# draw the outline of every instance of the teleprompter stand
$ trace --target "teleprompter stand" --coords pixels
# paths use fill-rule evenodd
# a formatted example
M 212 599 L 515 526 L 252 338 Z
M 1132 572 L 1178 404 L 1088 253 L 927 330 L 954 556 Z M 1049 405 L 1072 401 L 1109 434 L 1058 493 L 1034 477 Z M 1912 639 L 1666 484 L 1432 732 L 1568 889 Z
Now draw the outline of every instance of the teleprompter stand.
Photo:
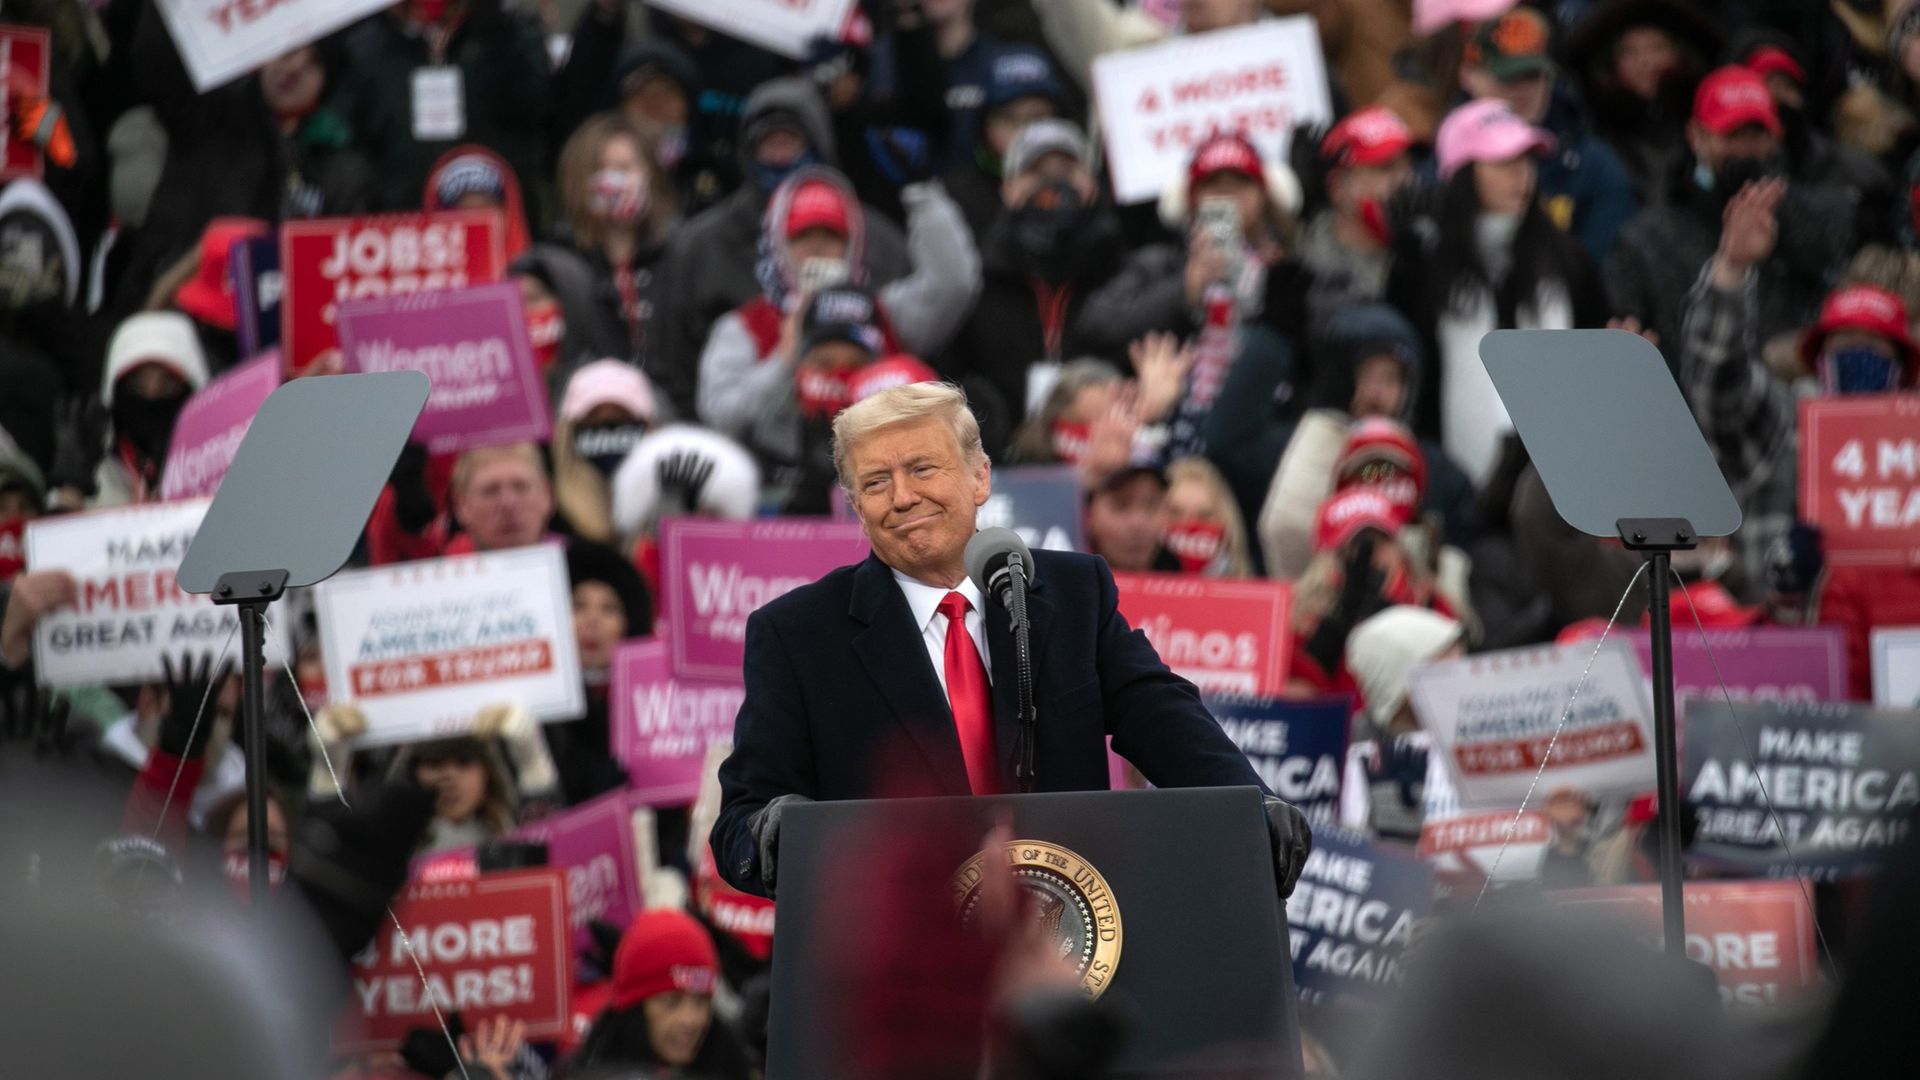
M 1675 723 L 1669 588 L 1672 551 L 1694 548 L 1700 536 L 1727 536 L 1741 525 L 1741 513 L 1660 352 L 1637 334 L 1614 330 L 1503 330 L 1486 334 L 1479 347 L 1482 360 L 1561 518 L 1581 532 L 1614 540 L 1645 555 L 1648 562 L 1658 818 L 1657 831 L 1665 951 L 1684 957 L 1684 928 L 1677 731 Z
M 264 634 L 267 607 L 290 587 L 306 587 L 333 575 L 347 560 L 429 394 L 429 379 L 415 371 L 299 379 L 275 391 L 257 412 L 180 567 L 180 588 L 238 608 L 242 641 L 242 712 L 248 818 L 249 898 L 257 908 L 267 900 L 268 876 L 264 712 Z

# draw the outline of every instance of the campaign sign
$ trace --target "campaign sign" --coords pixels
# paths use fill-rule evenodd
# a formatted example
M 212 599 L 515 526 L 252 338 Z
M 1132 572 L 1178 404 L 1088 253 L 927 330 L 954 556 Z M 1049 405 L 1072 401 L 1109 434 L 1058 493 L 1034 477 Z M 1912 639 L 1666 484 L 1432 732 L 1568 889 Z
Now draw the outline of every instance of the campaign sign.
M 1214 133 L 1239 132 L 1251 140 L 1268 163 L 1285 162 L 1294 125 L 1332 121 L 1332 111 L 1320 41 L 1312 17 L 1265 19 L 1249 26 L 1175 37 L 1162 43 L 1105 54 L 1092 61 L 1093 86 L 1117 201 L 1136 203 L 1158 198 L 1163 189 L 1186 174 L 1194 148 Z
M 1831 701 L 1844 699 L 1847 693 L 1844 630 L 1833 626 L 1810 627 L 1763 627 L 1748 629 L 1709 629 L 1704 640 L 1697 628 L 1676 629 L 1673 635 L 1673 676 L 1676 701 L 1681 704 L 1700 697 L 1721 701 L 1721 678 L 1725 681 L 1727 696 L 1735 700 Z M 1635 650 L 1643 671 L 1651 677 L 1650 632 L 1642 630 L 1614 631 Z
M 1654 786 L 1654 759 L 1650 693 L 1636 661 L 1625 643 L 1610 640 L 1600 647 L 1584 686 L 1579 687 L 1593 649 L 1583 646 L 1543 646 L 1514 649 L 1420 665 L 1409 674 L 1409 695 L 1422 727 L 1431 732 L 1453 772 L 1463 807 L 1518 807 L 1545 763 L 1544 792 L 1568 786 L 1594 796 L 1635 794 Z
M 493 704 L 513 703 L 525 708 L 539 721 L 576 719 L 585 709 L 584 694 L 572 624 L 571 597 L 564 557 L 557 543 L 427 560 L 338 574 L 316 588 L 315 604 L 326 667 L 329 700 L 355 703 L 367 717 L 368 728 L 355 745 L 380 745 L 460 733 L 470 729 L 476 711 Z
M 432 454 L 453 454 L 478 447 L 548 440 L 553 418 L 531 348 L 518 284 L 508 283 L 344 302 L 336 309 L 343 371 L 373 373 L 412 369 L 427 374 L 433 387 L 413 435 Z
M 1690 959 L 1714 970 L 1723 1003 L 1732 1006 L 1781 1004 L 1819 981 L 1812 904 L 1800 881 L 1702 881 L 1687 883 L 1684 890 L 1685 952 Z M 1645 931 L 1649 946 L 1658 950 L 1663 942 L 1661 894 L 1657 883 L 1564 890 L 1550 894 L 1557 902 L 1612 910 Z
M 392 4 L 392 0 L 159 0 L 159 9 L 198 92 L 204 93 L 247 73 L 280 56 Z
M 465 287 L 499 281 L 506 267 L 502 221 L 498 210 L 452 211 L 290 221 L 280 227 L 280 265 L 282 273 L 281 346 L 290 372 L 303 372 L 325 353 L 338 347 L 337 306 L 342 302 Z
M 678 676 L 736 682 L 741 678 L 746 620 L 758 608 L 797 587 L 811 583 L 832 569 L 860 561 L 867 555 L 867 541 L 859 525 L 816 519 L 789 518 L 742 522 L 667 519 L 660 524 L 661 572 L 669 612 L 668 638 L 673 672 Z
M 1683 742 L 1683 790 L 1698 815 L 1698 830 L 1687 856 L 1703 866 L 1729 866 L 1774 877 L 1804 876 L 1827 881 L 1871 871 L 1907 832 L 1907 820 L 1920 800 L 1920 708 L 1883 708 L 1851 703 L 1757 702 L 1692 710 Z
M 1115 573 L 1119 609 L 1131 626 L 1144 632 L 1165 664 L 1207 693 L 1277 696 L 1284 692 L 1291 649 L 1288 586 L 1282 582 L 1227 580 L 1163 573 Z
M 1490 877 L 1501 883 L 1535 880 L 1540 876 L 1552 830 L 1544 814 L 1535 808 L 1516 813 L 1516 809 L 1430 815 L 1423 821 L 1416 853 L 1448 882 L 1478 885 Z
M 178 660 L 183 653 L 239 656 L 238 617 L 234 607 L 214 605 L 208 597 L 184 592 L 176 581 L 177 571 L 211 501 L 199 500 L 153 503 L 31 520 L 25 529 L 26 561 L 29 570 L 65 569 L 74 575 L 80 588 L 75 604 L 43 616 L 35 627 L 33 651 L 40 684 L 47 686 L 89 685 L 157 681 L 163 677 L 162 655 Z M 269 607 L 265 654 L 269 667 L 280 665 L 288 654 L 288 634 L 283 601 Z
M 1385 995 L 1404 980 L 1403 953 L 1412 942 L 1419 922 L 1431 912 L 1432 878 L 1426 865 L 1389 846 L 1368 841 L 1364 836 L 1329 824 L 1314 828 L 1313 846 L 1286 907 L 1293 976 L 1302 1000 L 1317 1001 L 1340 997 L 1377 998 Z
M 584 951 L 594 946 L 590 926 L 595 919 L 623 928 L 644 909 L 642 887 L 634 839 L 632 802 L 627 791 L 615 791 L 512 831 L 508 839 L 546 844 L 549 866 L 565 871 L 568 906 L 575 948 Z
M 745 695 L 737 674 L 732 681 L 674 677 L 667 643 L 648 639 L 625 642 L 616 650 L 612 661 L 610 710 L 612 754 L 628 772 L 629 788 L 638 802 L 654 806 L 678 806 L 692 803 L 699 791 L 702 764 L 711 746 L 732 741 L 735 718 Z
M 230 251 L 229 271 L 236 304 L 236 331 L 242 355 L 253 355 L 278 346 L 281 338 L 281 304 L 283 281 L 280 266 L 280 243 L 277 237 L 267 236 L 235 242 Z
M 282 362 L 277 350 L 273 350 L 226 371 L 193 394 L 177 417 L 163 471 L 160 494 L 166 501 L 214 495 L 261 405 L 281 383 Z
M 565 1029 L 571 972 L 566 877 L 555 868 L 487 873 L 474 878 L 410 884 L 391 906 L 393 921 L 383 921 L 377 937 L 351 962 L 352 995 L 334 1034 L 333 1052 L 344 1055 L 396 1048 L 409 1029 L 436 1027 L 435 1006 L 443 1013 L 459 1012 L 470 1032 L 480 1022 L 498 1017 L 525 1022 L 528 1041 L 551 1040 Z
M 648 0 L 649 5 L 795 60 L 805 59 L 812 42 L 818 37 L 838 41 L 853 12 L 854 0 Z
M 19 105 L 16 94 L 31 93 L 45 99 L 49 95 L 50 55 L 50 36 L 48 30 L 14 25 L 0 25 L 0 133 L 0 146 L 0 182 L 22 177 L 39 178 L 44 170 L 43 156 L 38 145 L 31 140 L 32 133 L 16 129 Z
M 1874 628 L 1870 637 L 1873 696 L 1875 705 L 1899 707 L 1920 707 L 1920 627 L 1901 628 Z
M 1822 547 L 1829 565 L 1910 566 L 1920 564 L 1920 394 L 1802 398 L 1800 405 L 1800 515 L 1821 528 Z
M 1353 701 L 1347 694 L 1301 699 L 1213 694 L 1204 698 L 1206 706 L 1226 734 L 1234 741 L 1272 792 L 1297 807 L 1315 822 L 1331 821 L 1338 814 L 1341 778 Z

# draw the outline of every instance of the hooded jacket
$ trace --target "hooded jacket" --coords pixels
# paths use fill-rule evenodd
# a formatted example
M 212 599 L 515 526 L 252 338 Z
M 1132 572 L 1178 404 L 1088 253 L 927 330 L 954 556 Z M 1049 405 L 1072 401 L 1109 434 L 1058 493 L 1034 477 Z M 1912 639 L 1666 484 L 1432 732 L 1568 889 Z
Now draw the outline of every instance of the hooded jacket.
M 628 350 L 627 335 L 616 314 L 602 303 L 592 266 L 576 252 L 559 244 L 537 243 L 509 264 L 509 275 L 527 274 L 537 278 L 558 301 L 565 324 L 554 366 L 550 374 L 550 390 L 557 396 L 578 366 L 605 357 L 625 356 Z
M 680 416 L 695 414 L 694 393 L 701 352 L 717 319 L 764 291 L 757 275 L 760 230 L 769 196 L 749 179 L 721 203 L 693 218 L 671 241 L 659 274 L 664 282 L 655 341 L 658 350 L 648 373 L 669 397 Z M 741 121 L 744 132 L 773 112 L 783 112 L 796 118 L 818 163 L 831 166 L 838 160 L 826 108 L 810 85 L 798 79 L 777 79 L 761 85 L 749 98 Z M 863 208 L 866 222 L 865 283 L 877 290 L 904 276 L 911 266 L 905 241 L 898 229 L 871 208 Z M 739 152 L 743 172 L 751 175 L 752 152 L 743 136 Z
M 427 175 L 421 203 L 429 211 L 452 210 L 461 195 L 475 191 L 483 191 L 483 187 L 469 187 L 462 191 L 462 185 L 477 184 L 488 186 L 497 181 L 501 191 L 505 254 L 510 261 L 527 251 L 530 244 L 530 233 L 519 180 L 506 160 L 484 145 L 469 143 L 451 148 L 435 162 Z M 443 186 L 453 191 L 442 193 Z
M 100 392 L 102 404 L 112 410 L 120 379 L 143 363 L 157 363 L 169 369 L 187 385 L 190 395 L 199 391 L 209 380 L 207 363 L 192 321 L 178 312 L 145 312 L 128 318 L 117 329 L 110 345 Z M 90 503 L 91 507 L 108 507 L 143 501 L 150 495 L 117 448 L 118 436 L 110 430 L 107 452 L 96 472 L 98 494 Z

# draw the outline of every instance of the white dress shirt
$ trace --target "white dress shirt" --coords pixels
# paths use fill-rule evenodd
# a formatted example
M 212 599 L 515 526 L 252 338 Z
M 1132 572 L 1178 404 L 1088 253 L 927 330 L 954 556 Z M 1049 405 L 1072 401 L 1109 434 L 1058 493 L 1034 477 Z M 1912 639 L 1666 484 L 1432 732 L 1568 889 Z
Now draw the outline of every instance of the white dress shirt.
M 965 579 L 953 590 L 926 585 L 893 568 L 893 577 L 900 587 L 921 634 L 935 674 L 940 683 L 943 696 L 947 696 L 945 657 L 948 620 L 939 614 L 939 605 L 949 591 L 958 592 L 968 600 L 970 607 L 965 618 L 965 626 L 979 654 L 991 685 L 991 659 L 985 636 L 984 597 L 971 579 Z

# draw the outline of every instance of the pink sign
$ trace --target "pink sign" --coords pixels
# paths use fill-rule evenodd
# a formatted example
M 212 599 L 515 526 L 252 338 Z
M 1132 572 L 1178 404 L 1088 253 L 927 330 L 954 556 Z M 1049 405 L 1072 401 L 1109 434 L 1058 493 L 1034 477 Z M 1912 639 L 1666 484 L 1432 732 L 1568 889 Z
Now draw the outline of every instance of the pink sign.
M 165 501 L 211 496 L 217 490 L 259 408 L 280 384 L 282 360 L 278 350 L 270 350 L 231 369 L 209 383 L 191 397 L 181 411 L 175 425 L 164 469 L 160 498 Z
M 1704 643 L 1699 629 L 1676 627 L 1673 636 L 1674 681 L 1677 700 L 1682 702 L 1701 697 L 1720 700 L 1719 678 L 1724 680 L 1733 701 L 1842 701 L 1847 697 L 1844 630 L 1835 626 L 1708 630 Z M 1651 672 L 1651 654 L 1648 631 L 1622 632 L 1635 651 L 1644 670 Z
M 572 933 L 576 951 L 592 947 L 590 924 L 597 919 L 623 928 L 645 908 L 632 824 L 633 801 L 626 791 L 616 791 L 514 830 L 510 838 L 546 844 L 548 851 L 548 865 L 565 870 Z
M 518 285 L 499 283 L 471 288 L 415 293 L 341 302 L 337 318 L 345 372 L 421 371 L 429 376 L 433 390 L 413 434 L 432 454 L 455 453 L 477 447 L 546 440 L 551 436 L 552 416 L 532 352 Z
M 747 619 L 755 610 L 795 588 L 813 582 L 831 570 L 863 559 L 868 545 L 859 525 L 816 519 L 789 518 L 746 522 L 725 522 L 670 519 L 662 523 L 660 535 L 662 583 L 671 617 L 667 632 L 673 671 L 677 676 L 732 681 L 740 680 Z
M 630 792 L 637 801 L 654 807 L 691 804 L 697 796 L 707 751 L 712 744 L 730 741 L 744 691 L 737 677 L 731 681 L 674 677 L 665 641 L 649 639 L 626 642 L 615 653 L 612 664 L 610 721 L 612 753 L 628 772 Z

